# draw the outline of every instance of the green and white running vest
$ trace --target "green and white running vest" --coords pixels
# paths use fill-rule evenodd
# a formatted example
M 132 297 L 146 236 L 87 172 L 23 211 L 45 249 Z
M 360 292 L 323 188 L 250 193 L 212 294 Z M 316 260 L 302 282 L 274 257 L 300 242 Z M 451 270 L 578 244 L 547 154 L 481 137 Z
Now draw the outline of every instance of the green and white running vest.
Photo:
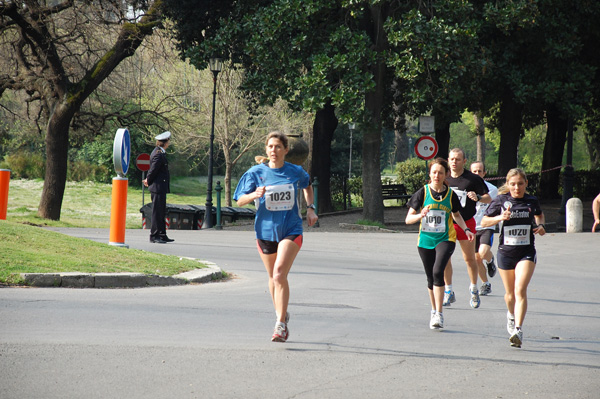
M 445 196 L 441 200 L 436 200 L 431 194 L 429 184 L 424 187 L 424 200 L 423 207 L 430 206 L 429 212 L 421 221 L 418 244 L 419 248 L 434 249 L 440 242 L 447 241 L 456 242 L 456 232 L 454 228 L 452 213 L 452 189 L 448 188 Z

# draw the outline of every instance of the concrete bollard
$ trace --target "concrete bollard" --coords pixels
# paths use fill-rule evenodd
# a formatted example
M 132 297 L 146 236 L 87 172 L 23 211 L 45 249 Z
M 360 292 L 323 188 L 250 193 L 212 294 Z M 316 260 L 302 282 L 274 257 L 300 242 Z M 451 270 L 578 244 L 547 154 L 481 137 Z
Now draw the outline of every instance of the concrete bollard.
M 566 208 L 566 233 L 578 233 L 583 231 L 583 206 L 582 201 L 578 198 L 572 198 L 567 201 Z

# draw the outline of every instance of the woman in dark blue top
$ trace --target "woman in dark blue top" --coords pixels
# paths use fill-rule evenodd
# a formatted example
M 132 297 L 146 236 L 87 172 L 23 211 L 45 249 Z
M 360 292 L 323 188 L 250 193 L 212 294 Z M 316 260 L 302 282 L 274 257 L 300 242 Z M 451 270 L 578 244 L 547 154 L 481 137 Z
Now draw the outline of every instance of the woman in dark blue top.
M 505 288 L 505 300 L 508 311 L 507 316 L 507 329 L 509 333 L 511 346 L 521 347 L 523 336 L 521 328 L 527 309 L 527 288 L 533 274 L 537 260 L 534 242 L 534 234 L 545 235 L 545 219 L 537 198 L 526 193 L 528 181 L 525 173 L 520 169 L 516 168 L 510 170 L 507 175 L 505 184 L 498 190 L 499 194 L 492 202 L 488 208 L 481 222 L 481 227 L 490 227 L 500 223 L 500 235 L 497 256 L 498 269 Z

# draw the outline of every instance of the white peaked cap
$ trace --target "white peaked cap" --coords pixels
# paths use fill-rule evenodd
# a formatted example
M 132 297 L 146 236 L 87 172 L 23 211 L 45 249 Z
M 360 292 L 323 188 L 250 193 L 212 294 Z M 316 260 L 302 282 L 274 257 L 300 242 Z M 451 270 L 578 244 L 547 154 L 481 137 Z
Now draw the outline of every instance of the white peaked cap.
M 171 136 L 171 132 L 167 131 L 164 132 L 160 134 L 155 137 L 156 140 L 161 141 L 169 140 Z

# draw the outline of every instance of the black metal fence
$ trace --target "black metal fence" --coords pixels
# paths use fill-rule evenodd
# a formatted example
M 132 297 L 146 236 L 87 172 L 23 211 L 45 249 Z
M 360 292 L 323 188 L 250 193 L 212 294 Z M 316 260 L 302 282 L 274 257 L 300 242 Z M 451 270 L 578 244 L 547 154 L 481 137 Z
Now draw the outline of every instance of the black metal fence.
M 600 171 L 589 171 L 582 170 L 578 171 L 574 171 L 573 188 L 573 193 L 575 197 L 582 199 L 593 199 L 600 191 Z M 528 174 L 528 186 L 527 190 L 531 195 L 540 196 L 540 187 L 541 173 Z M 489 182 L 499 187 L 504 183 L 505 179 L 491 175 L 486 176 L 486 178 Z M 562 170 L 560 174 L 559 192 L 562 194 L 563 181 L 564 175 Z
M 361 177 L 356 177 L 350 180 L 349 185 L 347 177 L 338 175 L 331 175 L 331 192 L 333 205 L 336 210 L 342 210 L 362 206 L 362 181 Z M 587 171 L 581 170 L 574 172 L 573 190 L 574 196 L 584 200 L 593 199 L 600 191 L 600 170 L 594 171 Z M 540 187 L 541 173 L 528 174 L 528 192 L 533 195 L 540 196 Z M 504 177 L 500 177 L 491 175 L 485 177 L 489 182 L 499 187 L 504 183 Z M 563 180 L 564 174 L 561 170 L 560 177 L 560 192 L 562 195 Z

